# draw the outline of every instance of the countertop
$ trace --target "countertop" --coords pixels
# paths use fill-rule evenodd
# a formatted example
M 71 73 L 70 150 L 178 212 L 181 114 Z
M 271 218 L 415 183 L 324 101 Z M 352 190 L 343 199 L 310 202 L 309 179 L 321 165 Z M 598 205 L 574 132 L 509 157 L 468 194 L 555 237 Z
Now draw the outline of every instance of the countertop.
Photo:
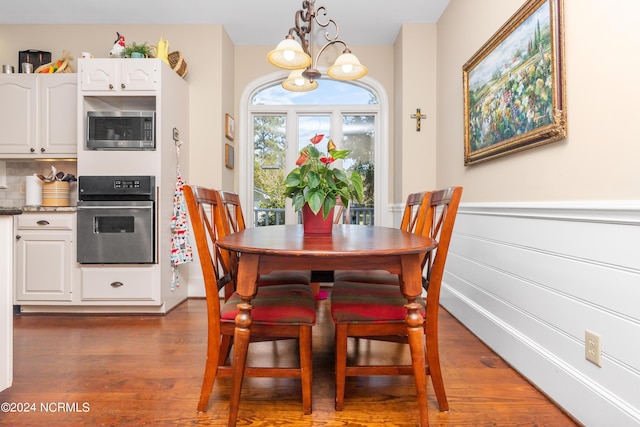
M 43 206 L 25 206 L 21 208 L 23 213 L 26 212 L 76 212 L 78 207 L 74 206 L 56 207 Z
M 6 207 L 0 206 L 0 215 L 7 215 L 5 216 L 18 215 L 28 212 L 77 212 L 77 206 L 58 207 L 36 206 L 25 206 L 21 208 L 13 207 Z
M 7 207 L 1 207 L 0 205 L 0 216 L 3 215 L 11 216 L 14 215 L 18 215 L 22 214 L 23 210 L 21 208 Z

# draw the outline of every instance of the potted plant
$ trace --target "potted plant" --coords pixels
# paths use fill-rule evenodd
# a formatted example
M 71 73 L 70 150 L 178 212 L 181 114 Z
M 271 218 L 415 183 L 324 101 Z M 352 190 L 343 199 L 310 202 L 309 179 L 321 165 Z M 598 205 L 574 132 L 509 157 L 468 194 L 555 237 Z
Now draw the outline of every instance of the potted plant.
M 317 216 L 322 212 L 322 220 L 329 222 L 329 233 L 330 226 L 333 222 L 333 210 L 339 197 L 344 207 L 348 207 L 350 201 L 363 202 L 363 183 L 360 174 L 354 170 L 349 176 L 343 170 L 331 167 L 335 160 L 344 159 L 350 154 L 351 150 L 338 150 L 332 139 L 327 142 L 327 154 L 320 152 L 317 147 L 325 135 L 317 134 L 309 140 L 312 142 L 300 151 L 300 155 L 296 162 L 296 168 L 289 172 L 285 180 L 285 196 L 292 199 L 295 212 L 303 210 L 303 220 L 305 224 L 310 220 L 305 217 L 305 210 Z
M 121 53 L 121 57 L 138 58 L 146 58 L 151 56 L 151 47 L 147 46 L 146 42 L 142 44 L 138 44 L 134 42 L 130 44 L 127 44 L 124 48 Z

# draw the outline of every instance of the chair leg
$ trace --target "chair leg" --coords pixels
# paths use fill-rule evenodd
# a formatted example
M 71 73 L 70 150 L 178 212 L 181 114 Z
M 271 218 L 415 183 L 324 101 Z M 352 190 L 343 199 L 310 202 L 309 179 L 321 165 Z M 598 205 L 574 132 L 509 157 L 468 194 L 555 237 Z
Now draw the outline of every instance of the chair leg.
M 441 411 L 449 411 L 449 407 L 446 395 L 439 358 L 439 350 L 438 337 L 428 333 L 426 337 L 427 365 L 428 363 L 429 372 L 439 406 Z
M 217 373 L 218 365 L 218 360 L 220 356 L 219 350 L 220 351 L 219 343 L 216 339 L 217 337 L 219 341 L 219 335 L 216 330 L 213 333 L 209 334 L 207 348 L 207 356 L 205 364 L 205 369 L 199 402 L 197 408 L 197 412 L 201 413 L 207 411 L 210 397 L 213 388 Z
M 234 346 L 232 366 L 233 366 L 232 375 L 232 382 L 229 407 L 229 412 L 228 427 L 235 427 L 237 420 L 239 404 L 247 357 L 251 331 L 250 332 L 251 318 L 250 311 L 252 306 L 246 302 L 238 303 L 239 312 L 236 318 L 236 325 L 234 335 Z
M 300 326 L 299 348 L 301 372 L 302 394 L 304 415 L 308 415 L 312 413 L 312 333 L 311 326 Z
M 335 333 L 335 410 L 340 411 L 344 410 L 344 399 L 345 392 L 346 372 L 347 346 L 347 324 L 336 324 Z
M 199 402 L 197 408 L 197 412 L 202 413 L 207 411 L 210 397 L 214 384 L 217 373 L 218 364 L 213 361 L 219 359 L 217 355 L 213 356 L 211 357 L 207 357 L 204 376 L 201 391 Z

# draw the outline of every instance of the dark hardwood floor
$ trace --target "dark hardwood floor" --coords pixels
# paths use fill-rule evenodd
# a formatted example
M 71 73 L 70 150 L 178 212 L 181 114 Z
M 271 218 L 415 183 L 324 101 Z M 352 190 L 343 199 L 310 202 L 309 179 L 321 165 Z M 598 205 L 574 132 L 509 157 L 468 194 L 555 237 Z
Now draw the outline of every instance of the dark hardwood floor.
M 190 299 L 165 316 L 98 316 L 32 315 L 15 317 L 14 386 L 0 394 L 0 402 L 8 402 L 16 412 L 0 412 L 0 424 L 14 426 L 187 426 L 191 425 L 226 426 L 230 380 L 223 377 L 216 382 L 207 414 L 196 414 L 205 358 L 206 332 L 205 300 Z M 318 324 L 314 329 L 314 359 L 313 414 L 304 417 L 302 412 L 299 380 L 253 378 L 245 380 L 240 407 L 238 426 L 416 426 L 418 417 L 412 377 L 348 378 L 344 412 L 335 412 L 333 405 L 333 330 L 327 300 L 319 302 Z M 451 410 L 447 413 L 440 412 L 429 384 L 429 417 L 431 426 L 576 426 L 574 422 L 445 311 L 441 310 L 441 356 L 445 383 Z M 254 344 L 249 358 L 262 357 L 272 359 L 277 350 L 280 364 L 296 360 L 294 343 L 286 342 Z M 387 351 L 376 350 L 377 358 L 409 358 L 404 346 L 386 343 Z M 351 356 L 372 359 L 374 344 L 362 339 Z

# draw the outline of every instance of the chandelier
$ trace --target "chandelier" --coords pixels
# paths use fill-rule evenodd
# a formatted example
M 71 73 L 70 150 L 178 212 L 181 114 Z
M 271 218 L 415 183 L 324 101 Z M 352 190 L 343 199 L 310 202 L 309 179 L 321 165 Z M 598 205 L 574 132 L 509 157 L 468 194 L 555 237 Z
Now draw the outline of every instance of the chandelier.
M 290 28 L 284 40 L 280 42 L 276 48 L 267 54 L 267 59 L 271 64 L 284 69 L 293 70 L 288 77 L 281 85 L 286 89 L 292 91 L 309 91 L 315 89 L 318 85 L 317 80 L 323 75 L 317 68 L 318 60 L 326 48 L 334 44 L 340 44 L 344 46 L 343 53 L 337 58 L 335 62 L 327 71 L 328 76 L 337 80 L 354 80 L 364 77 L 367 73 L 367 68 L 361 64 L 356 56 L 352 54 L 347 43 L 339 38 L 339 26 L 333 19 L 326 19 L 326 9 L 323 5 L 315 9 L 315 0 L 304 0 L 302 4 L 302 8 L 295 13 L 295 27 Z M 332 37 L 327 30 L 325 34 L 326 43 L 319 50 L 314 60 L 312 56 L 314 25 L 324 28 L 332 26 L 335 31 Z M 296 35 L 299 41 L 295 40 Z

